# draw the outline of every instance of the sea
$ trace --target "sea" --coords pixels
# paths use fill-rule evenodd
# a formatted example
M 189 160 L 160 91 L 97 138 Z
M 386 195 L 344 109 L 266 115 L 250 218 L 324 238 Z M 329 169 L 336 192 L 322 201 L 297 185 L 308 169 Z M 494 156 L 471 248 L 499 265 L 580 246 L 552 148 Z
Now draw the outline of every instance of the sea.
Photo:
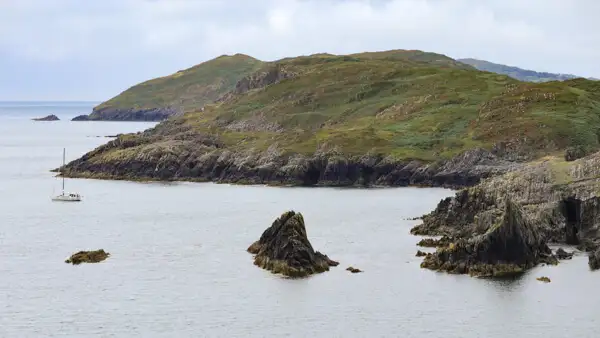
M 155 123 L 113 122 L 70 122 L 70 117 L 91 112 L 94 102 L 0 102 L 0 337 L 445 337 L 545 337 L 599 337 L 600 299 L 595 296 L 600 280 L 600 272 L 590 272 L 583 252 L 557 266 L 538 266 L 518 278 L 497 280 L 439 273 L 419 268 L 421 258 L 415 257 L 418 239 L 408 232 L 419 221 L 410 219 L 432 211 L 440 200 L 455 193 L 451 190 L 427 188 L 292 188 L 201 183 L 148 183 L 79 179 L 66 179 L 66 190 L 83 194 L 82 203 L 53 203 L 50 198 L 61 191 L 61 179 L 49 170 L 61 166 L 64 147 L 68 162 L 109 141 L 114 134 L 142 131 Z M 303 279 L 288 279 L 256 267 L 246 250 L 281 213 L 292 210 L 303 213 L 312 246 L 341 264 L 330 271 Z M 100 263 L 75 266 L 63 262 L 73 252 L 103 248 L 111 257 Z M 30 119 L 55 114 L 62 120 L 54 122 L 35 122 Z M 352 274 L 345 270 L 350 265 L 365 272 Z M 549 276 L 551 283 L 537 282 L 539 276 Z

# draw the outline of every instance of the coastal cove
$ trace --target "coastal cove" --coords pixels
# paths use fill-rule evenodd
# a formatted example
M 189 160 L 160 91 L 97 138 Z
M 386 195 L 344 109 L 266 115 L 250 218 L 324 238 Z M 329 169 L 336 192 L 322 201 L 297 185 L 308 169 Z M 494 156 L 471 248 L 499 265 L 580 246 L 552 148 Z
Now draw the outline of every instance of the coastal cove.
M 416 245 L 421 237 L 411 235 L 409 230 L 422 221 L 411 219 L 433 211 L 442 199 L 455 195 L 453 190 L 438 188 L 328 188 L 244 186 L 224 184 L 173 182 L 139 182 L 79 179 L 67 179 L 67 188 L 83 193 L 84 201 L 77 205 L 51 203 L 52 189 L 59 189 L 60 181 L 49 170 L 60 165 L 62 147 L 67 147 L 67 161 L 76 159 L 107 141 L 106 136 L 139 131 L 152 127 L 154 123 L 72 122 L 67 119 L 92 108 L 8 108 L 0 106 L 0 193 L 10 197 L 0 208 L 4 220 L 0 224 L 0 274 L 0 337 L 15 337 L 42 335 L 83 336 L 97 335 L 136 336 L 194 336 L 260 337 L 264 336 L 371 337 L 503 337 L 507 335 L 556 338 L 571 335 L 585 337 L 597 327 L 596 302 L 590 295 L 596 288 L 597 274 L 589 271 L 586 255 L 578 251 L 572 259 L 553 266 L 537 266 L 516 279 L 481 279 L 435 272 L 420 268 L 422 258 L 414 256 L 417 250 L 433 251 Z M 246 249 L 287 209 L 303 213 L 310 242 L 341 264 L 321 274 L 302 279 L 287 279 L 256 267 Z M 73 251 L 103 248 L 112 254 L 105 261 L 92 265 L 71 266 L 63 262 Z M 54 114 L 62 119 L 51 124 L 33 122 L 29 118 Z M 365 272 L 355 275 L 345 270 L 350 265 Z M 535 280 L 546 275 L 553 281 L 547 284 Z

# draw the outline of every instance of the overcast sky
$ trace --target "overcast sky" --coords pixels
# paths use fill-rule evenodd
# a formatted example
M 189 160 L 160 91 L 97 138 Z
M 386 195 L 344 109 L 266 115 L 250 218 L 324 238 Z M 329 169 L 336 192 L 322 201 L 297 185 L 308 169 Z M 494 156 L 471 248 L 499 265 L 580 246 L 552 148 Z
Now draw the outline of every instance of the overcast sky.
M 271 60 L 289 56 L 326 52 L 339 54 L 394 49 L 418 49 L 445 54 L 453 58 L 470 57 L 536 70 L 600 77 L 600 0 L 211 0 L 0 0 L 0 100 L 85 100 L 102 101 L 141 81 L 171 73 L 223 54 L 245 53 L 263 60 Z

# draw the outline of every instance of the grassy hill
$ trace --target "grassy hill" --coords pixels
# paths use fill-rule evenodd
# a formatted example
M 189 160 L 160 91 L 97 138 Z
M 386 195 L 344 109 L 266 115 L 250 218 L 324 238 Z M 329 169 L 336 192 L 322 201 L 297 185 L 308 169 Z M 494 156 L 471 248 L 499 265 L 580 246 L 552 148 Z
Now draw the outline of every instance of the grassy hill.
M 224 55 L 184 70 L 179 71 L 171 75 L 150 80 L 131 87 L 113 98 L 95 107 L 91 115 L 92 119 L 101 117 L 103 112 L 109 111 L 114 112 L 122 111 L 131 112 L 155 109 L 163 109 L 175 112 L 183 112 L 196 109 L 208 103 L 212 102 L 233 89 L 240 79 L 256 71 L 262 66 L 264 62 L 242 54 L 237 54 L 230 56 Z
M 560 81 L 577 78 L 578 76 L 567 74 L 559 74 L 544 72 L 537 72 L 532 70 L 528 70 L 512 66 L 509 66 L 471 58 L 466 58 L 464 59 L 458 59 L 458 61 L 471 66 L 479 70 L 497 73 L 507 75 L 520 81 L 535 82 Z
M 136 178 L 136 170 L 129 167 L 134 161 L 136 167 L 158 168 L 157 164 L 171 156 L 172 175 L 182 177 L 193 175 L 185 170 L 209 164 L 203 162 L 226 151 L 233 154 L 227 170 L 238 170 L 245 159 L 249 159 L 252 173 L 263 163 L 258 158 L 273 155 L 275 171 L 285 167 L 294 156 L 313 158 L 327 149 L 329 161 L 333 155 L 351 162 L 366 154 L 376 155 L 389 161 L 417 161 L 424 163 L 447 161 L 470 149 L 485 148 L 513 158 L 530 159 L 574 147 L 587 152 L 598 148 L 600 131 L 600 89 L 597 83 L 582 79 L 560 82 L 534 83 L 520 82 L 507 76 L 474 70 L 446 57 L 420 52 L 390 51 L 339 56 L 324 54 L 285 59 L 265 64 L 256 72 L 240 81 L 226 99 L 161 123 L 155 128 L 142 134 L 124 136 L 119 141 L 96 150 L 80 161 L 71 164 L 71 175 L 126 176 Z M 154 175 L 148 171 L 138 176 L 148 177 Z M 114 172 L 115 167 L 121 168 L 126 174 Z

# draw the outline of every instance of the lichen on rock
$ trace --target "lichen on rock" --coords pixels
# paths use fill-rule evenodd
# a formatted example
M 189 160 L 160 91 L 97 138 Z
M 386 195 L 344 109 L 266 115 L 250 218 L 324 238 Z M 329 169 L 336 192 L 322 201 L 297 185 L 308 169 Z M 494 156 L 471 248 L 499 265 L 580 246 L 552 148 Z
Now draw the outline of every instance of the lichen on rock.
M 521 208 L 508 199 L 504 201 L 504 213 L 490 225 L 485 233 L 468 238 L 462 238 L 446 247 L 438 248 L 436 252 L 425 257 L 421 267 L 433 270 L 484 277 L 492 277 L 503 276 L 520 273 L 542 262 L 555 264 L 556 260 L 536 225 L 524 216 Z
M 337 266 L 339 263 L 328 258 L 328 256 L 314 250 L 308 239 L 304 221 L 302 214 L 292 211 L 288 211 L 275 220 L 270 227 L 265 230 L 258 241 L 255 242 L 246 250 L 255 255 L 254 260 L 254 264 L 264 269 L 291 277 L 304 277 L 313 274 L 328 271 L 330 266 Z

